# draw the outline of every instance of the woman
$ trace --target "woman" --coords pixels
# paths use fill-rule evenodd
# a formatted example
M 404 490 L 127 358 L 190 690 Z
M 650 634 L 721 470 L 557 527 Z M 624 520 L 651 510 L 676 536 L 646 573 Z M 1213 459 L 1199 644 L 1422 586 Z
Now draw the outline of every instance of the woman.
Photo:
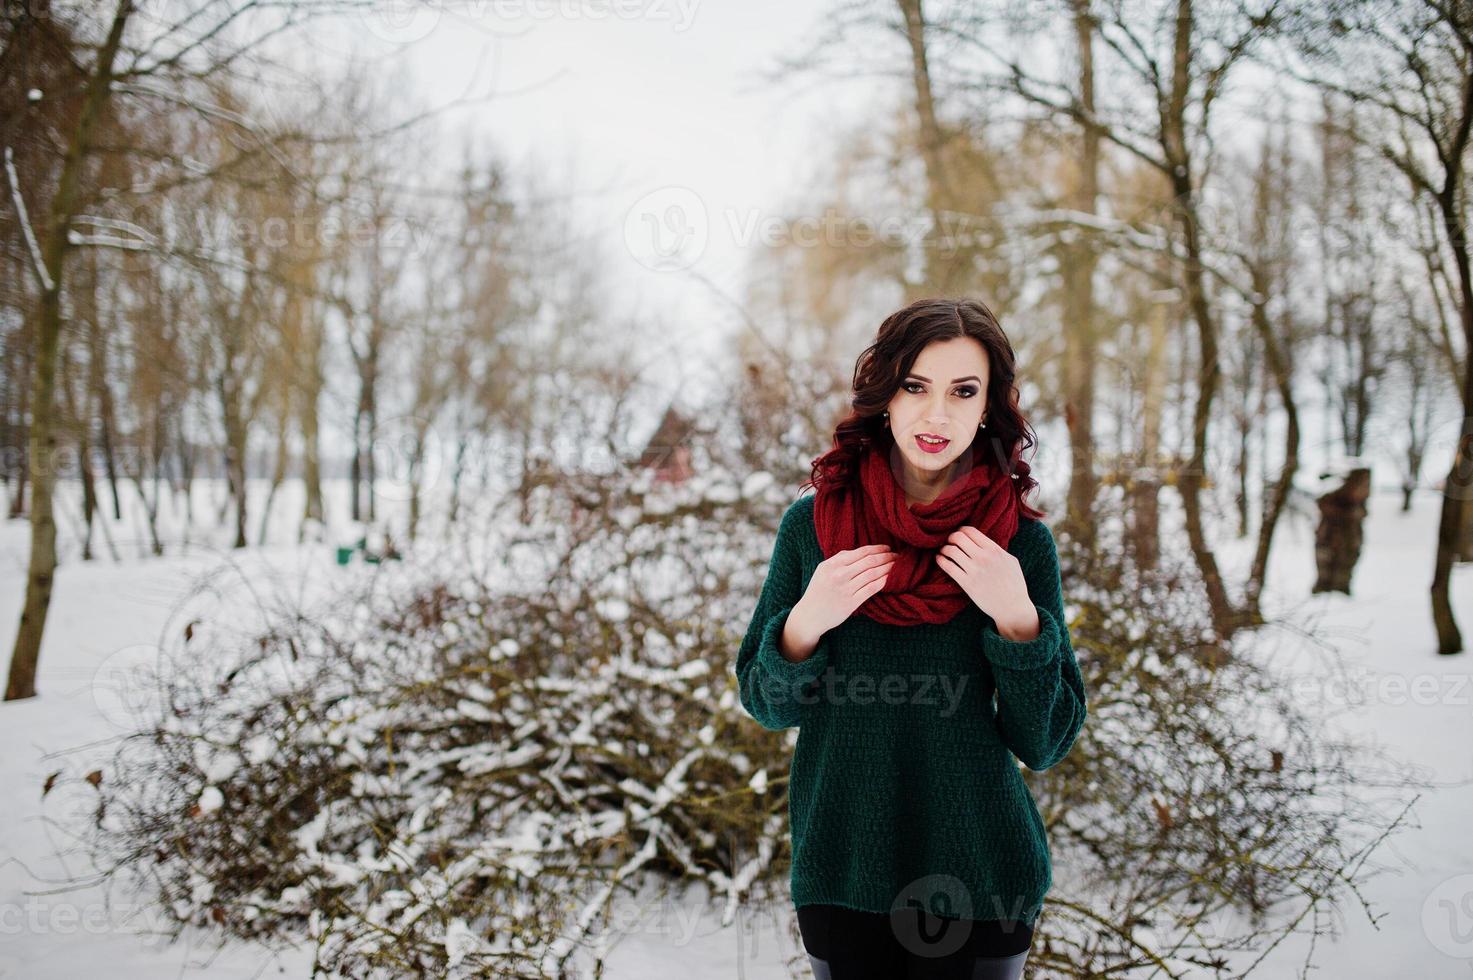
M 1064 758 L 1086 718 L 1085 691 L 1064 618 L 1058 560 L 1051 531 L 1021 498 L 1036 485 L 1020 452 L 1034 442 L 1017 408 L 1013 350 L 992 313 L 980 301 L 925 299 L 889 316 L 855 368 L 851 414 L 837 426 L 832 450 L 814 461 L 810 484 L 817 491 L 792 503 L 781 522 L 769 570 L 736 664 L 745 709 L 767 729 L 799 728 L 788 788 L 792 854 L 791 891 L 805 948 L 819 980 L 876 977 L 1020 978 L 1052 873 L 1042 820 L 1014 758 L 1036 771 Z

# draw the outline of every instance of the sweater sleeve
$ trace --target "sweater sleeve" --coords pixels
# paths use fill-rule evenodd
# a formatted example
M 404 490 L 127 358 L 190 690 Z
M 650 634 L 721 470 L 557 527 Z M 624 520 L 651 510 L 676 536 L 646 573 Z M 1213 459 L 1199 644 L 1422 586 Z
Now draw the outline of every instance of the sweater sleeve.
M 809 504 L 802 497 L 784 512 L 767 572 L 752 618 L 738 652 L 736 668 L 741 702 L 746 711 L 767 730 L 781 730 L 799 725 L 805 686 L 822 674 L 828 664 L 828 639 L 822 638 L 811 655 L 800 663 L 789 662 L 780 652 L 777 645 L 790 612 L 803 594 L 800 535 L 805 533 Z
M 1011 640 L 999 634 L 993 621 L 984 626 L 982 646 L 997 682 L 997 723 L 1005 745 L 1029 768 L 1038 772 L 1056 764 L 1067 755 L 1087 715 L 1085 689 L 1064 613 L 1059 563 L 1052 531 L 1040 520 L 1033 531 L 1037 541 L 1026 543 L 1020 559 L 1029 593 L 1038 612 L 1040 631 L 1035 639 L 1023 641 Z

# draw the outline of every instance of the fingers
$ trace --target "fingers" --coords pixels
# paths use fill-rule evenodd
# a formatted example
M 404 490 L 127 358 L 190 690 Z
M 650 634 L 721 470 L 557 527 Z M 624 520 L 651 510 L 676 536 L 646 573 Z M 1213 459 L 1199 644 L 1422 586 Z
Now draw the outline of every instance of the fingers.
M 839 564 L 848 565 L 859 560 L 878 554 L 891 553 L 890 546 L 883 544 L 872 544 L 841 552 L 833 557 L 839 559 Z
M 969 560 L 975 557 L 966 551 L 960 546 L 954 543 L 950 543 L 941 547 L 938 551 L 938 558 L 945 557 L 956 564 L 960 565 L 964 559 Z
M 949 555 L 937 552 L 936 563 L 940 569 L 954 580 L 961 581 L 958 577 L 964 574 L 963 570 L 955 558 Z
M 999 547 L 995 541 L 977 529 L 970 525 L 958 528 L 947 536 L 950 547 L 954 547 L 969 559 L 978 560 L 991 548 Z
M 869 571 L 862 575 L 856 577 L 853 583 L 855 590 L 853 595 L 867 597 L 880 591 L 886 583 L 890 572 L 893 566 L 893 562 Z
M 1001 546 L 978 528 L 968 525 L 961 526 L 949 536 L 948 540 L 956 544 L 969 554 L 979 553 L 983 551 L 992 549 L 1003 550 Z
M 894 566 L 895 558 L 880 558 L 873 563 L 862 567 L 854 567 L 851 573 L 851 584 L 865 582 L 876 575 L 883 577 L 887 576 Z
M 942 547 L 943 552 L 946 547 L 952 547 L 957 551 L 972 557 L 980 554 L 983 546 L 976 541 L 971 532 L 983 537 L 976 529 L 969 526 L 964 526 L 951 533 L 948 537 L 948 544 Z
M 867 569 L 888 563 L 892 563 L 897 560 L 897 556 L 892 553 L 881 553 L 867 556 L 857 560 L 846 566 L 846 572 L 851 575 L 857 575 Z
M 854 571 L 849 582 L 851 588 L 861 590 L 875 581 L 882 583 L 886 581 L 895 564 L 895 559 L 890 556 L 880 556 L 874 564 Z

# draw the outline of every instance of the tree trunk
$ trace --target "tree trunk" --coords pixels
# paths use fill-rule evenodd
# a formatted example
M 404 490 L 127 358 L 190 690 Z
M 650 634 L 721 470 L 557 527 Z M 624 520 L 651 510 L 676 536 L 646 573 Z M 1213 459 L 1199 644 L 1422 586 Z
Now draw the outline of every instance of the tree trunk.
M 302 384 L 298 401 L 298 421 L 303 437 L 304 518 L 324 522 L 325 512 L 322 495 L 318 404 L 321 390 L 321 375 L 319 350 L 320 336 L 315 319 L 308 329 L 308 337 L 313 338 L 301 378 Z M 309 316 L 316 313 L 315 305 L 309 308 Z
M 62 316 L 63 277 L 71 223 L 79 203 L 79 183 L 97 119 L 110 94 L 113 64 L 132 8 L 132 0 L 119 0 L 107 38 L 98 52 L 96 66 L 88 80 L 84 100 L 63 161 L 60 177 L 49 208 L 38 278 L 43 277 L 31 387 L 33 391 L 29 449 L 32 477 L 31 540 L 26 593 L 9 671 L 6 701 L 35 696 L 35 678 L 56 566 L 56 532 L 53 509 L 56 449 L 55 389 Z
M 925 280 L 930 289 L 942 294 L 950 294 L 953 288 L 952 273 L 941 262 L 940 241 L 946 233 L 945 211 L 953 204 L 944 158 L 945 137 L 937 118 L 930 77 L 922 0 L 897 0 L 905 21 L 906 36 L 911 54 L 911 71 L 919 129 L 920 147 L 925 162 L 927 179 L 927 205 L 932 217 L 931 246 L 926 249 Z
M 239 394 L 230 382 L 222 380 L 221 387 L 225 441 L 225 462 L 228 485 L 236 503 L 235 512 L 235 536 L 233 547 L 244 548 L 247 543 L 245 530 L 247 522 L 247 463 L 246 456 L 248 449 L 247 427 L 239 401 Z
M 116 522 L 122 521 L 121 502 L 114 436 L 115 427 L 114 420 L 115 416 L 110 387 L 107 382 L 107 340 L 102 328 L 100 314 L 90 338 L 91 351 L 88 384 L 95 406 L 99 429 L 99 438 L 113 506 L 112 518 Z
M 8 518 L 15 519 L 21 517 L 27 513 L 27 491 L 31 483 L 30 451 L 28 445 L 18 445 L 19 455 L 15 478 L 15 486 L 9 509 Z M 31 384 L 21 383 L 17 397 L 18 407 L 16 418 L 24 420 L 28 416 L 31 392 Z M 29 379 L 34 371 L 34 345 L 32 341 L 23 357 L 23 362 L 18 373 L 19 377 Z
M 1240 400 L 1237 406 L 1236 431 L 1237 440 L 1234 473 L 1236 488 L 1234 501 L 1238 524 L 1237 533 L 1240 538 L 1248 534 L 1252 495 L 1249 485 L 1252 452 L 1251 439 L 1254 427 L 1253 420 L 1262 417 L 1262 398 L 1255 415 L 1252 398 L 1255 388 L 1261 389 L 1261 385 L 1255 387 L 1246 376 L 1238 392 Z M 1250 338 L 1245 345 L 1243 360 L 1245 365 L 1257 366 L 1255 345 Z
M 1464 373 L 1461 381 L 1464 424 L 1454 448 L 1453 457 L 1444 484 L 1431 593 L 1431 602 L 1440 655 L 1462 652 L 1461 634 L 1450 603 L 1450 583 L 1451 569 L 1464 521 L 1465 497 L 1472 492 L 1469 422 L 1473 417 L 1473 353 L 1463 358 Z M 1446 191 L 1438 197 L 1444 226 L 1452 248 L 1462 301 L 1460 311 L 1465 351 L 1473 352 L 1473 275 L 1470 270 L 1466 233 L 1458 204 L 1452 193 Z M 1473 75 L 1469 75 L 1466 85 L 1473 89 Z M 1468 126 L 1468 114 L 1465 107 L 1464 128 Z M 1456 186 L 1456 182 L 1450 179 L 1446 187 Z
M 90 466 L 89 413 L 79 407 L 79 400 L 74 391 L 72 366 L 66 350 L 61 350 L 60 387 L 65 401 L 66 413 L 66 426 L 78 449 L 78 477 L 82 492 L 83 521 L 81 547 L 81 561 L 92 561 L 92 537 L 93 517 L 96 510 L 96 494 Z
M 1095 459 L 1095 366 L 1098 359 L 1093 280 L 1097 260 L 1094 237 L 1086 232 L 1064 250 L 1064 278 L 1063 371 L 1065 387 L 1065 418 L 1070 437 L 1070 471 L 1064 527 L 1071 537 L 1087 543 L 1093 539 L 1092 513 L 1098 488 Z M 1072 208 L 1077 211 L 1095 215 L 1099 190 L 1100 135 L 1096 129 L 1081 125 L 1079 129 L 1080 161 Z M 1074 25 L 1079 63 L 1079 95 L 1082 109 L 1093 117 L 1095 110 L 1093 55 L 1094 28 L 1087 0 L 1072 0 Z
M 457 427 L 459 432 L 451 479 L 450 496 L 446 525 L 447 529 L 455 524 L 459 517 L 460 495 L 462 488 L 468 448 L 468 435 L 463 425 Z
M 1160 490 L 1163 480 L 1160 462 L 1162 458 L 1161 435 L 1167 380 L 1166 354 L 1169 330 L 1168 315 L 1173 308 L 1163 301 L 1154 305 L 1149 325 L 1150 339 L 1145 361 L 1142 387 L 1140 464 L 1135 472 L 1145 475 L 1132 478 L 1130 485 L 1130 511 L 1133 522 L 1131 537 L 1136 564 L 1143 569 L 1155 567 L 1159 559 L 1159 524 Z
M 1287 504 L 1298 468 L 1298 451 L 1300 435 L 1297 407 L 1293 397 L 1291 369 L 1283 350 L 1274 334 L 1267 313 L 1265 301 L 1253 304 L 1252 323 L 1264 345 L 1266 361 L 1273 379 L 1286 422 L 1284 462 L 1265 504 L 1254 556 L 1245 590 L 1245 611 L 1248 622 L 1262 623 L 1260 597 L 1265 581 L 1273 535 L 1277 524 Z M 1269 295 L 1269 284 L 1261 269 L 1255 269 L 1252 280 L 1255 294 L 1261 298 Z
M 1360 554 L 1363 537 L 1363 523 L 1367 512 L 1366 503 L 1371 489 L 1371 470 L 1360 466 L 1346 474 L 1343 484 L 1334 490 L 1324 494 L 1317 499 L 1321 515 L 1316 532 L 1315 548 L 1317 577 L 1311 593 L 1337 591 L 1350 595 L 1352 575 Z
M 1212 407 L 1220 377 L 1217 328 L 1209 306 L 1205 287 L 1200 236 L 1200 217 L 1197 210 L 1185 131 L 1191 57 L 1192 7 L 1190 0 L 1178 0 L 1171 96 L 1162 119 L 1163 143 L 1186 252 L 1183 280 L 1188 306 L 1198 328 L 1200 355 L 1190 457 L 1179 473 L 1178 485 L 1183 501 L 1187 537 L 1204 584 L 1209 610 L 1218 639 L 1227 641 L 1237 629 L 1236 618 L 1204 526 L 1201 493 L 1205 480 L 1208 437 Z
M 288 436 L 290 425 L 291 412 L 290 408 L 291 394 L 289 388 L 283 387 L 280 397 L 285 401 L 281 408 L 271 480 L 262 510 L 262 522 L 257 543 L 262 546 L 267 544 L 271 509 L 274 498 L 285 478 L 289 465 L 289 447 Z

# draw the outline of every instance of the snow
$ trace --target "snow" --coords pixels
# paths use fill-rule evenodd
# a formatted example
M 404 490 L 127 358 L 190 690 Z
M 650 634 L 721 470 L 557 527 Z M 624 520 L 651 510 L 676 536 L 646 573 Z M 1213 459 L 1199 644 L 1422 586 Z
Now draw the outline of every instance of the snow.
M 205 788 L 200 795 L 197 805 L 201 814 L 207 814 L 218 810 L 223 803 L 223 795 L 217 786 L 210 785 Z
M 133 715 L 151 706 L 147 689 L 119 690 L 118 664 L 156 664 L 162 631 L 183 628 L 179 613 L 188 603 L 215 603 L 195 628 L 191 651 L 209 650 L 209 634 L 259 617 L 264 596 L 331 597 L 360 575 L 387 575 L 387 570 L 334 564 L 335 523 L 303 546 L 285 524 L 268 538 L 275 543 L 243 552 L 197 543 L 188 553 L 79 562 L 75 558 L 72 488 L 64 487 L 60 506 L 63 565 L 58 571 L 34 700 L 0 704 L 0 779 L 9 800 L 0 846 L 0 976 L 43 980 L 102 974 L 111 978 L 309 976 L 310 947 L 276 953 L 234 941 L 217 953 L 211 933 L 191 932 L 175 947 L 150 934 L 162 919 L 131 897 L 97 887 L 61 891 L 55 884 L 85 870 L 55 821 L 88 817 L 94 791 L 80 778 L 110 755 Z M 1308 595 L 1314 577 L 1312 527 L 1289 521 L 1281 525 L 1265 595 L 1267 613 L 1283 617 L 1286 628 L 1269 627 L 1285 683 L 1327 725 L 1382 747 L 1435 785 L 1416 802 L 1413 822 L 1373 856 L 1386 870 L 1365 885 L 1365 896 L 1381 919 L 1375 924 L 1354 904 L 1344 905 L 1338 940 L 1319 940 L 1314 961 L 1325 977 L 1467 976 L 1473 968 L 1473 841 L 1465 831 L 1473 805 L 1473 659 L 1473 653 L 1437 656 L 1427 594 L 1440 497 L 1422 490 L 1409 514 L 1399 512 L 1399 491 L 1375 491 L 1352 595 Z M 614 919 L 626 932 L 609 947 L 607 977 L 705 976 L 788 977 L 785 961 L 803 962 L 790 908 L 781 901 L 737 907 L 729 898 L 762 868 L 766 856 L 755 855 L 728 880 L 695 887 L 687 899 L 652 898 L 647 885 L 632 895 L 610 882 Z M 704 730 L 655 792 L 629 807 L 644 846 L 619 873 L 630 874 L 663 842 L 659 812 L 715 736 Z M 0 610 L 14 629 L 23 593 L 30 528 L 21 520 L 0 524 Z M 221 805 L 218 782 L 243 760 L 227 750 L 200 759 L 206 775 L 198 800 L 202 814 Z M 1293 976 L 1304 959 L 1308 937 L 1297 937 L 1271 952 L 1256 976 Z M 539 845 L 530 823 L 520 823 L 514 837 L 485 843 L 526 857 L 522 872 L 535 875 Z M 1465 567 L 1454 569 L 1454 605 L 1466 638 L 1473 644 L 1473 583 Z M 1253 541 L 1225 541 L 1218 555 L 1229 582 L 1241 581 Z M 443 939 L 453 962 L 474 952 L 481 942 L 462 921 L 451 925 Z M 405 855 L 392 851 L 325 868 L 343 881 Z M 113 533 L 124 555 L 146 552 L 147 532 L 126 524 Z M 309 854 L 323 836 L 328 811 L 296 832 Z M 627 815 L 609 812 L 589 820 L 589 836 L 618 831 Z M 242 747 L 248 762 L 269 758 L 278 746 L 259 736 Z M 759 795 L 781 774 L 757 770 L 748 784 Z M 458 759 L 466 769 L 493 764 L 483 748 Z M 657 678 L 660 670 L 620 659 L 615 669 Z M 1313 628 L 1331 640 L 1329 651 L 1304 639 L 1299 631 Z M 384 900 L 414 906 L 427 896 L 407 890 Z M 305 889 L 281 894 L 283 903 L 309 903 Z M 286 491 L 278 513 L 293 513 L 298 496 Z M 64 776 L 43 799 L 40 786 L 57 770 Z M 328 508 L 342 514 L 340 488 L 331 488 Z M 761 480 L 742 486 L 742 497 L 766 490 Z M 475 711 L 476 689 L 467 688 L 466 711 Z M 514 651 L 510 639 L 492 655 Z

